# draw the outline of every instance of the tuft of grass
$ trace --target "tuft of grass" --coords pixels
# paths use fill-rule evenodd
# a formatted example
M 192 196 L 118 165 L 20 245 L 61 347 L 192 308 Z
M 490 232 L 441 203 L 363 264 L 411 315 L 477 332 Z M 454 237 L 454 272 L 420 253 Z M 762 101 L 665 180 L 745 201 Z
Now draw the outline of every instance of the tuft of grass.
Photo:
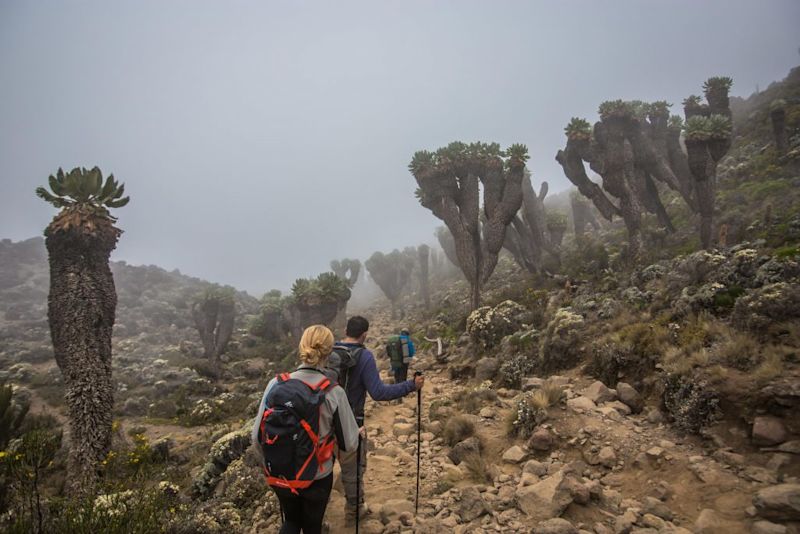
M 443 438 L 447 445 L 451 447 L 475 434 L 475 427 L 473 422 L 461 413 L 450 418 L 445 425 Z
M 743 371 L 749 371 L 760 361 L 760 347 L 753 336 L 746 335 L 739 333 L 733 332 L 729 338 L 718 345 L 717 354 L 719 360 L 728 366 Z
M 478 387 L 460 397 L 458 401 L 459 408 L 465 413 L 474 414 L 478 412 L 488 404 L 496 402 L 498 397 L 496 391 L 488 388 Z
M 542 409 L 546 409 L 557 404 L 561 400 L 563 393 L 563 389 L 559 386 L 554 384 L 549 381 L 545 381 L 542 385 L 542 387 L 532 393 L 528 400 L 529 404 L 536 410 Z
M 470 479 L 478 483 L 492 483 L 496 474 L 496 468 L 490 463 L 479 453 L 475 452 L 472 452 L 465 455 L 461 462 L 466 466 Z
M 784 360 L 782 351 L 780 347 L 772 346 L 765 347 L 763 362 L 755 368 L 752 374 L 754 380 L 758 383 L 762 384 L 771 380 L 781 375 L 784 367 Z

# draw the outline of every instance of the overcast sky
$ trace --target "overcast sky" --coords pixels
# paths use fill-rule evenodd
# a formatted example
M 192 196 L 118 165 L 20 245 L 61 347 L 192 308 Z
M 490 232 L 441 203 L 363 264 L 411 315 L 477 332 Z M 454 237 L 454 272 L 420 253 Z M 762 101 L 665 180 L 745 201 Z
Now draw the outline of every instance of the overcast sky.
M 58 167 L 97 166 L 124 181 L 132 203 L 116 212 L 124 232 L 113 259 L 168 268 L 246 289 L 257 295 L 272 287 L 287 288 L 295 278 L 323 272 L 332 258 L 367 257 L 373 252 L 430 241 L 438 221 L 414 199 L 415 182 L 406 167 L 416 149 L 435 149 L 453 140 L 527 144 L 535 186 L 547 179 L 555 192 L 569 186 L 553 156 L 564 143 L 563 128 L 573 115 L 595 120 L 597 105 L 607 99 L 667 100 L 678 104 L 709 76 L 725 74 L 734 78 L 733 95 L 747 95 L 782 77 L 800 60 L 800 3 L 796 1 L 487 1 L 289 1 L 227 2 L 0 1 L 0 238 L 22 239 L 39 235 L 55 211 L 32 194 Z

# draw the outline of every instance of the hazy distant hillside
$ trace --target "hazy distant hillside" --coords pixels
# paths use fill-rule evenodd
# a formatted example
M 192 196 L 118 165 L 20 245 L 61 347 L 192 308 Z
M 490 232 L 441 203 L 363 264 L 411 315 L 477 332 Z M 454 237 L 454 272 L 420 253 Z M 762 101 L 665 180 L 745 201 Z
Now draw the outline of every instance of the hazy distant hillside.
M 135 266 L 120 262 L 112 262 L 111 267 L 114 274 L 118 297 L 117 318 L 114 334 L 116 341 L 139 336 L 146 345 L 151 340 L 155 354 L 162 343 L 178 343 L 186 339 L 196 339 L 190 309 L 192 299 L 211 283 L 182 274 L 176 270 L 170 272 L 155 266 Z M 43 361 L 51 357 L 47 319 L 47 297 L 49 286 L 47 255 L 43 238 L 38 237 L 19 242 L 13 242 L 7 239 L 0 241 L 0 352 L 13 361 L 21 355 L 30 360 Z M 254 313 L 258 308 L 258 300 L 244 292 L 237 292 L 240 315 Z

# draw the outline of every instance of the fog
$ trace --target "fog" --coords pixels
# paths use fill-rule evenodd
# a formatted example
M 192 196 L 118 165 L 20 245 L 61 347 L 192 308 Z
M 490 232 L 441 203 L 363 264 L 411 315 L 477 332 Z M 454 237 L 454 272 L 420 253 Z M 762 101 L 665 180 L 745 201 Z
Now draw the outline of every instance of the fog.
M 245 289 L 254 294 L 327 270 L 330 259 L 346 257 L 367 258 L 372 252 L 434 241 L 433 229 L 441 223 L 415 201 L 415 181 L 406 168 L 415 150 L 437 148 L 454 140 L 527 144 L 535 186 L 546 179 L 554 192 L 569 186 L 553 156 L 564 144 L 563 128 L 573 115 L 595 120 L 597 105 L 607 99 L 667 100 L 675 104 L 700 89 L 708 76 L 727 75 L 734 79 L 733 95 L 745 96 L 784 76 L 798 61 L 800 2 L 789 1 L 571 2 L 408 1 L 398 2 L 10 2 L 0 2 L 0 238 L 23 239 L 40 234 L 56 211 L 32 194 L 58 167 L 97 166 L 124 182 L 132 202 L 116 212 L 124 234 L 112 259 L 138 264 L 153 264 Z

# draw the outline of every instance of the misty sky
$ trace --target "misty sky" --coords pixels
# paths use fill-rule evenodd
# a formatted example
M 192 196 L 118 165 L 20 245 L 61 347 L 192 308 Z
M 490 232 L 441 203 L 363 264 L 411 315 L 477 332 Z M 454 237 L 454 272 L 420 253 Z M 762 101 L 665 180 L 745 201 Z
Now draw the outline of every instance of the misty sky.
M 116 213 L 125 232 L 112 259 L 159 266 L 242 288 L 258 295 L 271 287 L 287 288 L 295 278 L 323 272 L 332 258 L 369 256 L 373 251 L 435 241 L 431 234 L 439 222 L 414 199 L 415 181 L 406 168 L 415 150 L 437 148 L 453 140 L 527 144 L 535 186 L 547 179 L 555 192 L 569 186 L 553 157 L 564 144 L 563 128 L 573 115 L 595 120 L 597 105 L 607 99 L 667 100 L 677 104 L 715 74 L 734 77 L 732 94 L 745 96 L 782 77 L 800 60 L 800 3 L 796 1 L 549 1 L 290 1 L 274 2 L 130 1 L 0 1 L 0 238 L 22 239 L 39 235 L 56 211 L 32 194 L 58 167 L 99 166 L 125 183 L 132 202 Z

